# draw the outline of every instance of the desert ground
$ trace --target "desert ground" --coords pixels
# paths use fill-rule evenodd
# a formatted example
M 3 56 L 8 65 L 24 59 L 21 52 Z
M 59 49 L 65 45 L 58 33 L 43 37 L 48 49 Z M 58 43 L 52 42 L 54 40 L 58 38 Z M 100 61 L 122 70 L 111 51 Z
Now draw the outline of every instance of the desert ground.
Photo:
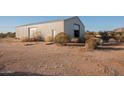
M 124 75 L 124 44 L 122 43 L 118 45 L 105 45 L 96 50 L 90 51 L 85 51 L 85 50 L 84 46 L 58 46 L 55 44 L 47 45 L 43 42 L 20 42 L 14 39 L 1 39 L 0 42 L 0 75 L 29 75 L 52 76 L 56 76 L 54 75 L 61 76 L 113 76 Z

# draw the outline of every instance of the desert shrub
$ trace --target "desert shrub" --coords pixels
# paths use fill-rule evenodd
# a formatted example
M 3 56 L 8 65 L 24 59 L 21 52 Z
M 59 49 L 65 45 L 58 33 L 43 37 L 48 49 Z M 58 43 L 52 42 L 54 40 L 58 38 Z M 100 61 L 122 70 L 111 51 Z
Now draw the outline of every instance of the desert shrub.
M 101 32 L 100 34 L 103 41 L 108 42 L 108 41 L 110 37 L 108 33 L 106 32 Z
M 68 35 L 66 33 L 62 32 L 58 34 L 55 36 L 55 42 L 60 44 L 67 43 L 71 40 L 70 39 Z
M 103 40 L 100 38 L 95 38 L 96 40 L 97 45 L 103 45 Z
M 32 38 L 24 37 L 26 38 L 21 38 L 21 41 L 24 42 L 31 42 L 40 41 L 40 40 L 36 38 Z
M 73 43 L 78 43 L 80 41 L 79 38 L 72 38 L 71 41 Z
M 109 37 L 111 38 L 115 38 L 116 35 L 120 35 L 116 32 L 109 32 Z
M 87 39 L 85 43 L 85 46 L 86 50 L 93 50 L 97 48 L 97 39 L 95 38 L 89 38 L 91 39 Z
M 123 42 L 124 40 L 124 32 L 113 32 L 112 37 L 113 38 L 118 41 L 121 42 Z
M 119 34 L 117 34 L 113 36 L 114 39 L 120 42 L 121 39 L 121 35 Z
M 120 36 L 119 38 L 121 42 L 124 42 L 124 32 L 122 32 L 121 31 Z
M 8 32 L 6 33 L 0 33 L 0 38 L 7 38 L 5 37 L 15 38 L 15 32 Z
M 0 38 L 3 38 L 7 37 L 6 34 L 2 33 L 0 33 Z
M 89 38 L 94 38 L 95 36 L 93 32 L 86 32 L 85 34 L 85 38 L 84 36 L 85 40 L 91 39 Z
M 38 32 L 34 33 L 32 38 L 24 37 L 21 38 L 21 41 L 24 42 L 28 42 L 41 41 L 42 40 L 41 33 L 41 32 Z
M 15 31 L 14 33 L 10 32 L 6 33 L 7 34 L 7 38 L 8 37 L 14 38 L 15 36 Z
M 52 42 L 53 40 L 52 36 L 49 36 L 45 37 L 45 42 Z

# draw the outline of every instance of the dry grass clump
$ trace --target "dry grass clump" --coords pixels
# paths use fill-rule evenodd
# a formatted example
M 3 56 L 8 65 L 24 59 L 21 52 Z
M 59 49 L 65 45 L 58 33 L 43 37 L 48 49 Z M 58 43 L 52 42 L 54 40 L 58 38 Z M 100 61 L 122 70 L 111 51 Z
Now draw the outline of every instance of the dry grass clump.
M 46 45 L 50 45 L 53 44 L 53 37 L 51 36 L 47 36 L 45 39 L 45 43 Z
M 97 48 L 97 39 L 95 38 L 90 38 L 86 40 L 85 45 L 86 50 L 93 50 Z
M 45 37 L 45 42 L 52 42 L 53 40 L 52 36 L 49 36 Z
M 22 42 L 30 42 L 30 38 L 26 37 L 24 37 L 20 39 Z
M 36 38 L 31 38 L 25 37 L 20 39 L 22 40 L 20 41 L 25 42 L 31 42 L 40 41 L 40 39 Z
M 66 33 L 62 32 L 58 34 L 55 36 L 55 43 L 62 44 L 70 42 L 70 38 L 69 37 Z
M 22 37 L 21 40 L 23 42 L 28 42 L 41 41 L 42 40 L 41 33 L 41 32 L 38 32 L 34 33 L 32 38 L 26 37 Z

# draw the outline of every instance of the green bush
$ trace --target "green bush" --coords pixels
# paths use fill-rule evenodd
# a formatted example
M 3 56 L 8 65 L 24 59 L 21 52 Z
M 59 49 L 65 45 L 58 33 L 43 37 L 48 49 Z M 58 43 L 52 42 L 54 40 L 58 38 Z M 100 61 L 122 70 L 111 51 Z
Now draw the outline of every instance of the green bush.
M 69 37 L 66 33 L 62 32 L 58 34 L 55 36 L 55 43 L 57 43 L 61 44 L 70 42 L 70 38 Z

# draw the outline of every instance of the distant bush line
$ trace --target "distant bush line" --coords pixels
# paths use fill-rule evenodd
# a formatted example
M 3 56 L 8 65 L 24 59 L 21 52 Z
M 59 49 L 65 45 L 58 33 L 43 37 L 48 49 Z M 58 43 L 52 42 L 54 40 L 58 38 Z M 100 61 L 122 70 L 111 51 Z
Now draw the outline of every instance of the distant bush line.
M 5 38 L 10 37 L 11 38 L 15 38 L 15 32 L 9 32 L 5 33 L 0 33 L 0 38 Z
M 88 39 L 92 37 L 96 37 L 99 36 L 104 42 L 108 42 L 110 38 L 111 39 L 112 38 L 120 42 L 123 41 L 124 41 L 124 30 L 123 32 L 119 32 L 109 31 L 111 32 L 107 31 L 109 32 L 86 32 L 85 35 L 85 39 Z

